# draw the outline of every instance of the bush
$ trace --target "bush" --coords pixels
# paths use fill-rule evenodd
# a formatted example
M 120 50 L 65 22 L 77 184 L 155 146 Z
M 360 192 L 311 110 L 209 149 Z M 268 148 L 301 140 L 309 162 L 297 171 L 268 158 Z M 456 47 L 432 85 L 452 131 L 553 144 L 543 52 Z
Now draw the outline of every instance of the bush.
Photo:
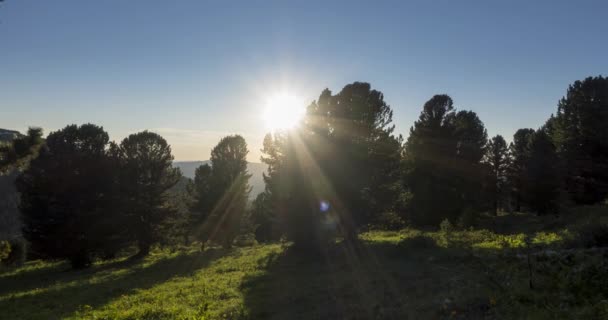
M 585 224 L 578 228 L 577 232 L 575 234 L 575 239 L 569 243 L 569 247 L 582 247 L 586 248 L 601 247 L 608 247 L 608 224 L 597 221 L 592 221 L 592 222 Z
M 565 304 L 572 305 L 595 304 L 603 300 L 608 299 L 608 287 L 604 284 L 608 283 L 608 261 L 603 254 L 576 252 L 564 254 L 556 253 L 536 256 L 533 266 L 534 277 L 533 279 L 535 288 L 543 291 L 543 299 L 551 298 L 552 294 L 556 296 Z
M 4 241 L 0 241 L 0 262 L 4 260 L 9 257 L 11 251 L 11 247 L 8 241 L 2 240 Z
M 396 231 L 400 230 L 406 227 L 406 223 L 399 215 L 394 212 L 386 212 L 381 214 L 376 220 L 376 222 L 369 228 L 372 229 L 385 230 Z
M 22 266 L 26 259 L 26 242 L 22 239 L 16 239 L 8 241 L 0 241 L 0 252 L 2 252 L 3 251 L 2 247 L 3 247 L 2 243 L 8 244 L 8 251 L 6 251 L 6 247 L 4 247 L 6 254 L 5 258 L 2 259 L 2 254 L 0 253 L 0 257 L 0 261 L 5 265 L 10 266 Z
M 255 236 L 253 233 L 248 233 L 246 234 L 238 235 L 235 240 L 235 245 L 239 247 L 243 247 L 252 246 L 256 245 L 257 243 Z
M 454 229 L 454 228 L 451 222 L 446 218 L 441 222 L 439 226 L 442 233 L 447 234 L 453 231 Z
M 477 225 L 478 214 L 472 209 L 468 208 L 463 211 L 464 212 L 460 215 L 458 223 L 458 227 L 464 229 L 472 227 L 476 227 Z

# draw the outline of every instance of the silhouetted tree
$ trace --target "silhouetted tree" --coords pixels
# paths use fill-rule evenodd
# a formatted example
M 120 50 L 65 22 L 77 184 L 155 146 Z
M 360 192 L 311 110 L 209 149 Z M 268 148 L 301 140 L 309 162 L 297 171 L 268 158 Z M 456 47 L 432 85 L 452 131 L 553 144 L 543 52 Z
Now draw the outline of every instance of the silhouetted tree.
M 252 223 L 254 227 L 254 233 L 257 241 L 261 242 L 276 241 L 280 239 L 283 234 L 283 230 L 281 228 L 281 222 L 276 214 L 276 203 L 274 202 L 270 192 L 266 190 L 258 195 L 252 203 L 250 215 Z
M 410 135 L 406 144 L 405 153 L 406 184 L 412 194 L 408 206 L 408 218 L 418 224 L 436 225 L 442 220 L 447 218 L 453 221 L 462 213 L 465 208 L 478 209 L 482 202 L 478 200 L 483 186 L 483 179 L 481 161 L 487 139 L 487 134 L 483 124 L 473 111 L 465 111 L 455 112 L 452 99 L 446 95 L 436 95 L 425 104 L 419 118 L 410 130 Z
M 96 255 L 102 254 L 111 239 L 114 232 L 110 226 L 115 212 L 111 199 L 113 182 L 112 177 L 112 169 L 107 157 L 108 135 L 102 128 L 91 124 L 86 124 L 81 126 L 70 125 L 59 131 L 53 132 L 49 135 L 37 158 L 31 161 L 30 165 L 17 179 L 17 186 L 21 196 L 21 210 L 24 223 L 23 233 L 35 254 L 47 258 L 68 258 L 75 269 L 88 266 Z
M 506 190 L 507 178 L 507 172 L 509 165 L 509 155 L 506 141 L 504 139 L 501 135 L 497 135 L 490 139 L 486 149 L 486 153 L 484 161 L 488 166 L 489 170 L 488 180 L 488 187 L 493 206 L 495 216 L 498 214 L 498 210 L 504 198 L 504 194 Z
M 245 214 L 248 196 L 251 189 L 248 183 L 250 176 L 247 171 L 247 163 L 246 158 L 248 151 L 246 142 L 242 136 L 238 135 L 223 137 L 218 144 L 214 147 L 211 153 L 211 166 L 203 165 L 196 170 L 193 189 L 195 200 L 193 208 L 202 226 L 198 230 L 198 235 L 203 241 L 210 240 L 219 242 L 225 247 L 231 247 L 234 240 L 240 230 L 241 222 Z
M 403 191 L 400 185 L 402 140 L 393 134 L 394 128 L 392 121 L 393 112 L 380 91 L 371 89 L 370 83 L 356 82 L 345 86 L 338 94 L 334 95 L 327 89 L 323 91 L 317 101 L 308 106 L 304 124 L 300 127 L 298 136 L 300 145 L 309 149 L 300 151 L 301 156 L 309 158 L 311 167 L 310 173 L 318 172 L 321 176 L 313 179 L 317 181 L 326 181 L 325 186 L 316 186 L 314 192 L 318 193 L 316 204 L 324 200 L 332 207 L 344 235 L 351 240 L 355 240 L 357 232 L 361 226 L 374 222 L 381 213 L 394 210 L 398 198 Z M 325 193 L 319 193 L 321 189 L 326 189 Z
M 190 191 L 194 198 L 191 209 L 195 220 L 202 223 L 208 216 L 213 208 L 214 203 L 212 186 L 211 183 L 212 169 L 209 164 L 204 164 L 195 169 L 195 176 L 193 181 L 192 188 Z
M 548 131 L 560 157 L 564 162 L 566 190 L 574 201 L 581 204 L 589 204 L 604 200 L 608 194 L 608 78 L 600 77 L 589 77 L 582 81 L 577 81 L 569 86 L 566 96 L 559 101 L 557 113 L 554 119 L 550 119 Z
M 485 176 L 484 171 L 484 167 L 481 162 L 486 151 L 485 150 L 487 143 L 487 132 L 483 123 L 473 111 L 462 110 L 457 112 L 453 120 L 454 131 L 453 135 L 455 150 L 455 157 L 451 165 L 454 170 L 458 191 L 459 189 L 462 210 L 467 209 L 475 211 L 479 211 L 485 208 L 485 202 L 482 196 Z
M 153 132 L 145 131 L 129 135 L 118 145 L 113 145 L 113 152 L 118 162 L 120 172 L 119 179 L 121 199 L 121 208 L 124 213 L 126 226 L 129 233 L 137 242 L 139 250 L 138 255 L 148 255 L 151 245 L 163 236 L 162 231 L 166 228 L 165 224 L 175 213 L 175 208 L 169 205 L 167 192 L 180 180 L 181 174 L 179 169 L 172 167 L 173 157 L 171 153 L 171 148 L 164 138 Z
M 526 167 L 526 173 L 524 187 L 524 196 L 529 207 L 539 214 L 557 213 L 559 208 L 560 186 L 559 163 L 555 148 L 550 138 L 544 130 L 538 130 L 531 135 L 528 148 L 529 152 L 528 163 Z
M 511 162 L 508 171 L 509 185 L 512 189 L 512 195 L 514 206 L 516 211 L 521 211 L 524 198 L 524 191 L 525 178 L 529 161 L 529 157 L 530 153 L 529 148 L 530 138 L 535 133 L 534 129 L 527 128 L 517 130 L 513 137 L 513 141 L 509 144 L 509 152 L 511 156 Z
M 263 144 L 261 161 L 267 165 L 267 170 L 263 174 L 263 179 L 265 183 L 265 189 L 261 194 L 257 196 L 253 204 L 251 216 L 252 221 L 256 228 L 256 239 L 261 242 L 272 240 L 278 240 L 285 232 L 283 223 L 284 221 L 282 214 L 282 194 L 286 194 L 286 189 L 280 187 L 280 174 L 284 166 L 281 166 L 285 160 L 285 156 L 286 132 L 276 132 L 273 134 L 266 134 L 263 141 Z

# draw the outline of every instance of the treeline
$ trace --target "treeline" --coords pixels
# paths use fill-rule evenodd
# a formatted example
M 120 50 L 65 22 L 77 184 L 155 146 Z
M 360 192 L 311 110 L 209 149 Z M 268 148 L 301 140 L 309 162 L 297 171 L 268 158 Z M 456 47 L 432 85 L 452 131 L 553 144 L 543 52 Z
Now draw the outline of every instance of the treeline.
M 528 128 L 518 129 L 509 145 L 501 135 L 488 138 L 484 124 L 474 111 L 456 109 L 451 98 L 446 95 L 436 95 L 426 102 L 406 141 L 393 133 L 392 112 L 379 91 L 373 90 L 368 83 L 351 83 L 334 95 L 327 89 L 307 109 L 306 116 L 298 130 L 266 135 L 262 161 L 268 165 L 265 192 L 255 200 L 252 216 L 258 227 L 256 231 L 258 239 L 276 239 L 284 234 L 298 246 L 309 248 L 321 247 L 338 232 L 348 239 L 355 240 L 357 232 L 370 226 L 389 228 L 407 224 L 436 226 L 445 219 L 466 227 L 473 223 L 480 212 L 528 211 L 540 214 L 557 214 L 568 206 L 604 202 L 608 193 L 608 79 L 600 76 L 574 82 L 559 102 L 557 112 L 537 129 Z
M 240 230 L 241 218 L 246 210 L 247 199 L 250 188 L 247 183 L 246 163 L 247 145 L 241 136 L 227 136 L 211 152 L 211 166 L 202 166 L 197 171 L 197 177 L 193 183 L 182 177 L 179 169 L 172 167 L 173 159 L 170 146 L 159 134 L 145 131 L 130 135 L 119 143 L 110 142 L 108 133 L 101 127 L 91 124 L 70 125 L 61 130 L 50 133 L 44 141 L 39 141 L 37 154 L 17 178 L 15 183 L 20 196 L 20 209 L 23 226 L 22 232 L 29 245 L 29 256 L 48 259 L 69 259 L 74 268 L 88 267 L 96 258 L 107 259 L 114 258 L 121 249 L 137 246 L 139 256 L 148 255 L 152 244 L 166 243 L 182 236 L 187 243 L 192 236 L 204 243 L 210 240 L 230 247 Z M 6 150 L 11 150 L 30 136 L 15 140 Z
M 15 162 L 29 155 L 29 165 L 17 179 L 24 236 L 30 245 L 32 254 L 42 258 L 69 259 L 74 267 L 85 267 L 97 258 L 113 258 L 120 249 L 137 246 L 139 255 L 146 255 L 153 244 L 182 240 L 187 245 L 193 240 L 230 247 L 241 234 L 254 234 L 257 241 L 291 240 L 296 248 L 317 250 L 337 236 L 356 243 L 359 231 L 369 228 L 400 228 L 406 225 L 438 226 L 444 219 L 468 228 L 482 212 L 528 211 L 540 214 L 557 214 L 568 206 L 605 201 L 608 190 L 608 79 L 599 76 L 575 82 L 559 102 L 557 111 L 542 127 L 518 129 L 509 145 L 501 135 L 489 138 L 484 124 L 474 111 L 456 109 L 450 96 L 438 94 L 425 103 L 406 140 L 394 133 L 393 112 L 381 93 L 366 83 L 354 82 L 335 94 L 327 89 L 309 106 L 299 126 L 291 130 L 271 133 L 264 138 L 262 162 L 269 166 L 264 178 L 266 189 L 249 205 L 247 201 L 250 190 L 246 166 L 247 144 L 240 135 L 224 137 L 211 152 L 211 164 L 198 167 L 193 181 L 187 181 L 172 164 L 171 148 L 159 134 L 146 131 L 130 135 L 119 143 L 111 142 L 103 128 L 90 124 L 72 125 L 50 134 L 44 141 L 36 130 L 25 136 L 29 152 L 17 152 L 17 140 L 3 149 L 3 163 Z

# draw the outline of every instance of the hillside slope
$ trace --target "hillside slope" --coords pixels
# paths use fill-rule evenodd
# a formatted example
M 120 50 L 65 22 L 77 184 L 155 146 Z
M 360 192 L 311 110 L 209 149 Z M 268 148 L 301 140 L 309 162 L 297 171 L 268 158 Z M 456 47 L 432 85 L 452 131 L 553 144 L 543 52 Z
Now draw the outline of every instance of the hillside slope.
M 198 246 L 157 250 L 143 260 L 124 258 L 98 263 L 88 270 L 70 271 L 67 262 L 30 262 L 20 269 L 0 270 L 0 319 L 303 319 L 603 319 L 602 299 L 608 298 L 602 286 L 604 266 L 603 250 L 581 251 L 574 256 L 565 254 L 563 263 L 553 263 L 549 255 L 531 255 L 530 262 L 520 256 L 526 252 L 524 237 L 531 236 L 537 252 L 558 252 L 565 231 L 500 234 L 485 230 L 456 231 L 448 235 L 442 232 L 409 229 L 398 232 L 376 231 L 361 235 L 362 244 L 358 248 L 338 243 L 327 246 L 324 256 L 298 254 L 285 244 L 267 244 L 244 248 L 222 249 L 213 246 L 201 252 Z M 578 291 L 579 281 L 588 281 L 588 272 L 598 284 L 585 286 L 586 290 Z M 529 289 L 529 263 L 533 266 L 535 290 Z M 559 309 L 546 304 L 555 300 L 563 304 Z M 556 273 L 549 269 L 548 263 L 560 267 Z M 560 274 L 574 274 L 571 278 L 562 278 Z M 562 287 L 554 289 L 555 281 Z

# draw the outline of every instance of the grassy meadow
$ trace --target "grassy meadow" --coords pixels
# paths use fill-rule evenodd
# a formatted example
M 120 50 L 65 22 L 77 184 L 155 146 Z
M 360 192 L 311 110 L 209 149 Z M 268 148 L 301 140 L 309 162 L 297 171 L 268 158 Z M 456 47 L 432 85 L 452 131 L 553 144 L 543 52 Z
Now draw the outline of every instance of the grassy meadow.
M 600 249 L 572 249 L 573 227 L 576 223 L 567 217 L 542 217 L 511 215 L 488 220 L 490 224 L 464 230 L 446 226 L 439 230 L 371 231 L 360 235 L 361 243 L 354 246 L 338 241 L 322 254 L 310 256 L 295 253 L 287 243 L 265 244 L 229 249 L 211 247 L 201 252 L 198 245 L 173 249 L 156 248 L 149 257 L 140 260 L 127 257 L 96 263 L 91 269 L 72 271 L 68 263 L 33 261 L 19 268 L 0 270 L 0 319 L 420 319 L 570 319 L 574 318 L 601 319 L 608 314 L 606 283 L 606 252 Z

